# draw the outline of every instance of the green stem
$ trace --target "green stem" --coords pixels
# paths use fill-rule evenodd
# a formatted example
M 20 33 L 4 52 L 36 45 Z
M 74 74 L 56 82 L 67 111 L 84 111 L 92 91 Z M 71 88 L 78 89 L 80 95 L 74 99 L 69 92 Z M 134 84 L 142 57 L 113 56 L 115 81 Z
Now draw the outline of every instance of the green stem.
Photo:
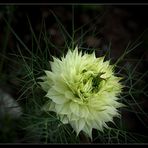
M 91 142 L 88 136 L 87 136 L 82 132 L 79 133 L 80 141 L 82 143 L 91 143 Z

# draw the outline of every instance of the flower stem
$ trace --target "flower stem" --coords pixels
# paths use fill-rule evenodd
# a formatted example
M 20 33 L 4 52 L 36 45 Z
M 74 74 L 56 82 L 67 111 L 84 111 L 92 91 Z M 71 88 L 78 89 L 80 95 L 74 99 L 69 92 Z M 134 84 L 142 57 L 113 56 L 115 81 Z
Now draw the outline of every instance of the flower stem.
M 89 137 L 82 132 L 81 131 L 79 135 L 80 139 L 80 142 L 83 143 L 91 143 Z

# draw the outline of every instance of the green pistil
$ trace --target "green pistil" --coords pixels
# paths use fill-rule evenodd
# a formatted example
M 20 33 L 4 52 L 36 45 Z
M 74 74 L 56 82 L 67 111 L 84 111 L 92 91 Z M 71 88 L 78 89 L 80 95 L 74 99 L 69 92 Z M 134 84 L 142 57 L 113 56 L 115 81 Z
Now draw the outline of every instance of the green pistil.
M 102 73 L 104 72 L 100 73 L 92 79 L 92 92 L 98 92 L 99 91 L 99 87 L 102 80 L 106 80 L 103 78 L 101 78 L 101 75 L 105 73 Z

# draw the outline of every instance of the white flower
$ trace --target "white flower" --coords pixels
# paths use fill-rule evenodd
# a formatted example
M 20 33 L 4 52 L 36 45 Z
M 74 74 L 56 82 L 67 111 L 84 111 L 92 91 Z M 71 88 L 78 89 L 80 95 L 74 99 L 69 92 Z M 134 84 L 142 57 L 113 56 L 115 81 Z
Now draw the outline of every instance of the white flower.
M 109 60 L 104 62 L 104 57 L 95 58 L 95 53 L 91 54 L 86 54 L 82 55 L 82 52 L 78 52 L 77 46 L 73 51 L 69 50 L 66 56 L 61 58 L 61 60 L 53 57 L 53 62 L 50 62 L 51 66 L 51 71 L 45 71 L 46 76 L 42 77 L 43 82 L 40 82 L 41 87 L 47 92 L 46 97 L 49 99 L 44 107 L 47 111 L 52 111 L 56 112 L 61 122 L 65 124 L 69 123 L 71 125 L 78 135 L 80 131 L 84 131 L 88 136 L 92 138 L 92 129 L 94 128 L 103 131 L 103 127 L 108 127 L 106 123 L 110 121 L 113 122 L 113 117 L 120 117 L 117 108 L 124 106 L 117 101 L 119 100 L 118 96 L 121 91 L 122 87 L 120 83 L 121 78 L 114 75 L 113 68 L 114 70 L 114 66 L 109 64 Z

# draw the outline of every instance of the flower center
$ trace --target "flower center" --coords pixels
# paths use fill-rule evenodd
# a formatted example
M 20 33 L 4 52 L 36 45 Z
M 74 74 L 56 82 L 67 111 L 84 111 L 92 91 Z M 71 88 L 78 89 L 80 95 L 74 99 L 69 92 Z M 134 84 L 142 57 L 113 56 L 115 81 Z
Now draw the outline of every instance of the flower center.
M 106 80 L 103 78 L 101 78 L 101 75 L 106 73 L 102 72 L 100 73 L 99 73 L 95 76 L 93 77 L 92 82 L 92 92 L 95 93 L 93 92 L 97 93 L 99 91 L 99 87 L 102 80 Z
M 80 81 L 77 83 L 76 88 L 76 93 L 74 95 L 77 97 L 75 98 L 80 98 L 83 103 L 85 102 L 86 104 L 88 101 L 88 100 L 90 97 L 91 96 L 96 93 L 99 92 L 100 86 L 101 81 L 106 79 L 101 78 L 101 75 L 106 73 L 104 72 L 96 73 L 92 71 L 88 71 L 85 69 L 84 69 L 81 74 Z

